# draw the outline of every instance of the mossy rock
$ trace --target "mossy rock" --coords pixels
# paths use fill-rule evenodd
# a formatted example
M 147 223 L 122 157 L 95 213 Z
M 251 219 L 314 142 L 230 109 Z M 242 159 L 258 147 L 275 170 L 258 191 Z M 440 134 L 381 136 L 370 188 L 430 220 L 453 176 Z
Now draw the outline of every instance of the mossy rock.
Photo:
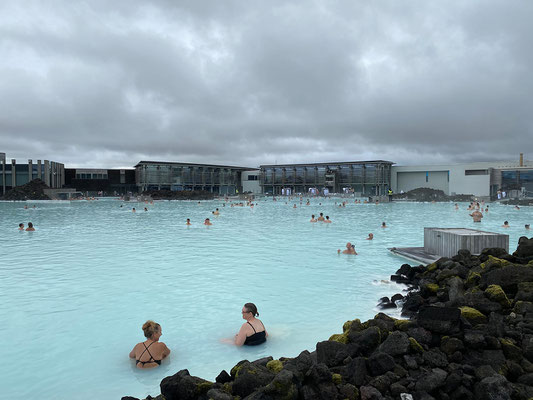
M 435 263 L 431 263 L 433 264 L 429 264 L 426 269 L 427 272 L 432 272 L 436 270 L 437 268 L 437 264 Z
M 476 286 L 479 284 L 481 277 L 482 276 L 478 273 L 471 271 L 468 276 L 466 280 L 467 287 L 468 286 Z
M 513 310 L 516 314 L 524 314 L 527 312 L 533 312 L 533 304 L 532 302 L 524 301 L 516 301 L 514 305 Z
M 198 394 L 205 394 L 213 387 L 213 383 L 208 381 L 207 381 L 197 384 L 196 390 Z
M 349 343 L 348 342 L 348 332 L 346 332 L 342 334 L 334 334 L 330 336 L 329 341 L 333 341 L 345 344 Z
M 270 360 L 266 365 L 267 368 L 271 371 L 276 374 L 280 372 L 283 368 L 283 363 L 279 360 Z
M 461 312 L 461 316 L 468 320 L 471 323 L 475 325 L 478 324 L 483 324 L 487 322 L 487 317 L 482 313 L 478 310 L 472 307 L 464 306 L 460 308 Z
M 423 353 L 424 351 L 423 347 L 419 344 L 417 340 L 411 337 L 407 338 L 409 339 L 410 344 L 409 346 L 412 353 Z
M 502 307 L 507 308 L 511 307 L 510 306 L 510 301 L 501 287 L 501 286 L 493 284 L 493 285 L 488 286 L 486 290 L 484 292 L 487 298 L 494 302 L 499 303 Z
M 394 321 L 394 329 L 396 330 L 403 331 L 407 331 L 407 330 L 415 325 L 412 321 L 408 320 L 404 320 L 398 319 Z
M 230 374 L 231 376 L 235 378 L 238 374 L 240 370 L 241 370 L 244 363 L 248 363 L 248 361 L 247 360 L 243 360 L 239 362 L 231 369 Z
M 341 384 L 342 382 L 342 376 L 339 374 L 336 373 L 332 374 L 332 382 L 337 385 Z
M 433 284 L 432 283 L 424 285 L 425 290 L 430 293 L 435 294 L 436 294 L 439 288 L 439 285 L 437 284 Z
M 501 338 L 500 337 L 500 342 L 502 346 L 502 349 L 506 358 L 517 362 L 520 362 L 523 357 L 522 354 L 522 350 L 511 341 L 507 339 Z
M 504 266 L 511 265 L 512 263 L 506 260 L 505 260 L 489 255 L 487 260 L 483 263 L 480 265 L 482 269 L 485 269 L 489 267 L 496 267 L 500 268 Z
M 227 393 L 230 394 L 232 393 L 232 383 L 227 382 L 222 385 L 222 390 Z

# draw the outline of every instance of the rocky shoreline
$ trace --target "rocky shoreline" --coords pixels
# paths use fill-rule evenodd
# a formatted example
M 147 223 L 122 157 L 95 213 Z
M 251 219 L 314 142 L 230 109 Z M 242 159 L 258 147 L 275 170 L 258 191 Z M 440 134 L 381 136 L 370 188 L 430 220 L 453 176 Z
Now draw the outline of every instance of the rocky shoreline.
M 407 200 L 419 202 L 451 202 L 469 202 L 473 200 L 474 196 L 470 194 L 466 194 L 449 196 L 444 193 L 444 191 L 436 189 L 428 188 L 419 188 L 403 193 L 396 193 L 391 195 L 392 200 Z
M 35 200 L 51 200 L 50 197 L 44 194 L 44 189 L 50 189 L 41 179 L 35 179 L 25 184 L 16 187 L 6 192 L 5 196 L 0 196 L 0 200 L 16 201 Z
M 328 340 L 317 343 L 315 352 L 303 351 L 298 357 L 275 360 L 270 357 L 250 362 L 242 360 L 228 372 L 222 371 L 213 383 L 190 375 L 186 369 L 161 380 L 159 400 L 208 400 L 332 399 L 369 400 L 496 399 L 528 400 L 533 398 L 533 239 L 521 237 L 516 251 L 512 255 L 501 249 L 485 249 L 479 257 L 462 250 L 452 258 L 442 258 L 430 265 L 413 267 L 405 263 L 390 279 L 410 285 L 408 296 L 395 296 L 407 320 L 396 320 L 382 313 L 365 322 L 355 319 L 344 324 L 342 333 L 332 335 Z M 382 306 L 390 307 L 393 302 L 382 299 Z M 131 396 L 121 400 L 137 400 Z

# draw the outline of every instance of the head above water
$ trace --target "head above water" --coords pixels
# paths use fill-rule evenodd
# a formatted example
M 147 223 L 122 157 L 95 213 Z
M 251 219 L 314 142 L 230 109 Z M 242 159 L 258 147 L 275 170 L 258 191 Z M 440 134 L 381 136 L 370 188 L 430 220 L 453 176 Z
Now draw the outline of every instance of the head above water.
M 143 324 L 142 329 L 146 338 L 150 339 L 155 333 L 159 333 L 161 330 L 161 325 L 151 320 L 148 320 Z
M 19 228 L 23 228 L 24 226 L 24 224 L 23 223 L 19 223 Z
M 243 313 L 251 313 L 253 317 L 259 316 L 256 305 L 253 303 L 246 303 L 243 308 Z
M 34 227 L 33 226 L 32 222 L 28 222 L 28 227 L 30 228 Z

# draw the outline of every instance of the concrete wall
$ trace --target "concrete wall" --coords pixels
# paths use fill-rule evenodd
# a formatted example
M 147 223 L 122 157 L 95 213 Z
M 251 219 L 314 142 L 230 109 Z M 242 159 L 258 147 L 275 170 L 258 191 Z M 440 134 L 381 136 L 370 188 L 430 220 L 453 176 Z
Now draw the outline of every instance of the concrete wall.
M 456 164 L 442 165 L 395 166 L 392 167 L 391 176 L 391 184 L 392 190 L 396 193 L 411 190 L 420 187 L 425 187 L 443 190 L 447 195 L 460 194 L 470 194 L 481 197 L 490 196 L 491 175 L 499 172 L 492 169 L 508 169 L 518 167 L 517 162 L 487 162 Z M 487 174 L 477 175 L 468 175 L 464 172 L 468 170 L 487 171 Z M 426 172 L 428 175 L 428 180 L 426 183 Z
M 398 193 L 403 190 L 405 192 L 418 188 L 425 187 L 442 190 L 448 194 L 449 188 L 448 175 L 448 171 L 404 171 L 402 172 L 398 172 L 396 176 L 397 182 L 397 186 L 396 190 L 392 190 Z
M 262 193 L 259 177 L 261 171 L 243 171 L 241 175 L 241 180 L 242 184 L 243 192 L 250 192 L 256 194 Z M 256 180 L 249 180 L 249 176 L 257 177 Z

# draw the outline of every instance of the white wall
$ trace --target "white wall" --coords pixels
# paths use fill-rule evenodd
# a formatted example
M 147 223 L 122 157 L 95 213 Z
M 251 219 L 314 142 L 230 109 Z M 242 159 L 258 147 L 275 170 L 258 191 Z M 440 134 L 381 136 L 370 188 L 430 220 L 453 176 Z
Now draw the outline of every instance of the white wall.
M 251 192 L 255 194 L 260 194 L 261 192 L 261 188 L 259 179 L 260 171 L 258 170 L 254 170 L 250 171 L 243 171 L 241 175 L 241 181 L 243 189 L 243 192 Z M 248 176 L 257 176 L 257 180 L 248 180 Z
M 490 196 L 490 174 L 484 175 L 465 175 L 465 170 L 479 170 L 493 168 L 509 167 L 509 163 L 501 162 L 502 163 L 495 162 L 493 163 L 485 162 L 483 163 L 453 164 L 447 165 L 430 165 L 408 166 L 393 166 L 391 172 L 391 182 L 392 190 L 398 194 L 401 190 L 406 191 L 420 187 L 424 187 L 443 190 L 445 194 L 449 195 L 454 194 L 471 194 L 477 196 Z M 426 182 L 426 172 L 428 172 L 428 182 Z M 449 172 L 449 183 L 448 180 L 448 170 Z

